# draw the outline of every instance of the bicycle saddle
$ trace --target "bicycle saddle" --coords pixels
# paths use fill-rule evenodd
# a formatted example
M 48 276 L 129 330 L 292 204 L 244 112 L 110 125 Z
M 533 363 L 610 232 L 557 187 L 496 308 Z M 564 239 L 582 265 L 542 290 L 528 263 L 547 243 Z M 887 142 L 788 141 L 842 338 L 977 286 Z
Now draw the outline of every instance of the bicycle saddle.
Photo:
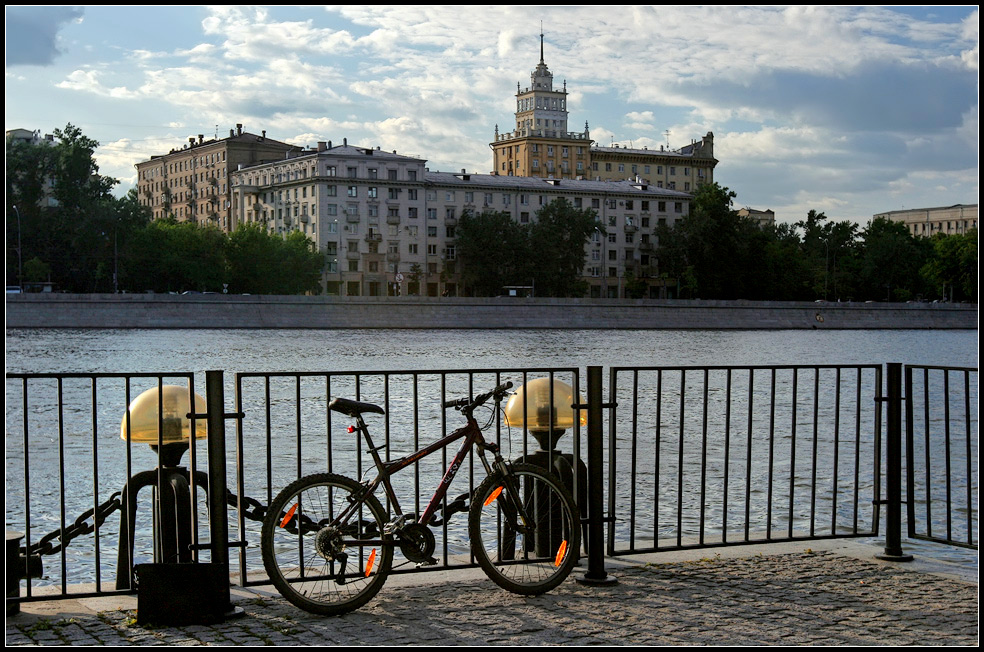
M 384 409 L 377 405 L 365 402 L 361 402 L 343 398 L 335 398 L 329 404 L 329 409 L 346 415 L 352 417 L 356 417 L 364 413 L 369 413 L 384 414 Z

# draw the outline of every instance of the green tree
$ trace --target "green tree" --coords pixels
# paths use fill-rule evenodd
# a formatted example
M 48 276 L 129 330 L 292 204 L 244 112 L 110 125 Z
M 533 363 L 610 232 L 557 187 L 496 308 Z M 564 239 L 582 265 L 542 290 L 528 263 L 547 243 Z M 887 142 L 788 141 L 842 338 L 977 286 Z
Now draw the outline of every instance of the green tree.
M 918 274 L 924 263 L 922 250 L 904 224 L 883 218 L 876 218 L 870 222 L 861 234 L 863 245 L 859 261 L 860 285 L 863 299 L 906 300 L 917 295 L 921 287 L 921 278 Z
M 127 262 L 129 287 L 134 291 L 177 292 L 188 290 L 221 292 L 226 276 L 225 251 L 228 237 L 214 226 L 200 226 L 191 222 L 176 222 L 173 218 L 155 220 L 139 231 L 131 235 L 123 255 Z
M 529 284 L 530 280 L 528 229 L 513 220 L 508 213 L 489 211 L 477 214 L 466 211 L 459 220 L 455 233 L 456 258 L 460 266 L 460 276 L 464 294 L 475 296 L 498 296 L 504 286 Z
M 37 258 L 50 268 L 51 279 L 58 289 L 79 292 L 105 291 L 111 288 L 119 206 L 110 193 L 117 181 L 99 174 L 94 158 L 97 142 L 83 135 L 78 128 L 68 123 L 64 130 L 54 130 L 55 140 L 36 143 L 7 141 L 7 200 L 8 216 L 21 219 L 8 219 L 8 242 L 16 242 L 20 238 L 22 260 Z M 8 261 L 8 283 L 16 275 Z
M 531 274 L 534 279 L 535 292 L 539 296 L 578 297 L 587 294 L 588 284 L 581 279 L 585 261 L 585 246 L 597 227 L 596 212 L 590 209 L 577 209 L 564 198 L 558 198 L 540 209 L 536 215 L 536 221 L 529 227 L 529 259 L 532 264 Z
M 300 231 L 292 231 L 282 239 L 280 245 L 279 276 L 283 281 L 278 289 L 280 294 L 302 294 L 306 293 L 319 294 L 321 290 L 321 276 L 324 265 L 324 256 L 317 251 L 317 245 Z
M 978 278 L 977 229 L 973 229 L 965 234 L 948 235 L 936 232 L 930 239 L 932 250 L 920 271 L 921 275 L 933 286 L 939 297 L 955 301 L 969 300 L 976 303 L 978 299 Z
M 740 271 L 750 255 L 748 238 L 752 233 L 731 207 L 736 193 L 716 183 L 701 185 L 694 195 L 689 214 L 676 222 L 673 226 L 661 225 L 657 228 L 659 247 L 656 254 L 661 271 L 681 280 L 681 295 L 688 297 L 730 299 L 746 297 L 751 280 Z

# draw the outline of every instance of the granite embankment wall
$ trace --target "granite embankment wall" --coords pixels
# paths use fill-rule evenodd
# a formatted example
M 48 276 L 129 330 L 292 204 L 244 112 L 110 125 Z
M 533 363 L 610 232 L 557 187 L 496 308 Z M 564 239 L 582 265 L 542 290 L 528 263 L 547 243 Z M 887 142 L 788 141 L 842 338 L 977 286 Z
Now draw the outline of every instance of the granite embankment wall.
M 8 294 L 6 304 L 6 328 L 301 328 L 324 329 L 349 328 L 458 328 L 477 329 L 500 328 L 752 329 L 978 329 L 978 306 L 961 304 L 829 303 L 677 300 L 662 301 L 632 300 L 380 297 L 342 297 L 206 295 Z

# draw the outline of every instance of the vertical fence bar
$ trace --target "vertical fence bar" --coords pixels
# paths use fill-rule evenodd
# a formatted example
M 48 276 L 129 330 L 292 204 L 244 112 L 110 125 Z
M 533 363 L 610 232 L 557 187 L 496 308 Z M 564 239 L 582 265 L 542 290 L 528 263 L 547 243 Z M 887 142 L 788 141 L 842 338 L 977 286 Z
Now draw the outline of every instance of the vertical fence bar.
M 604 565 L 604 537 L 603 490 L 604 486 L 603 469 L 603 431 L 602 370 L 601 366 L 588 366 L 587 371 L 587 406 L 588 444 L 587 448 L 588 486 L 588 539 L 587 543 L 588 559 L 588 569 L 584 576 L 577 579 L 578 583 L 595 585 L 616 583 L 615 578 L 607 575 Z
M 901 545 L 901 516 L 902 432 L 902 365 L 898 363 L 888 363 L 886 376 L 887 396 L 885 400 L 887 412 L 886 417 L 886 540 L 884 553 L 876 556 L 880 559 L 894 561 L 911 561 L 913 557 L 903 553 Z
M 680 393 L 678 440 L 677 471 L 677 508 L 676 513 L 677 517 L 676 527 L 677 537 L 676 546 L 682 545 L 682 532 L 683 528 L 682 517 L 682 501 L 684 484 L 683 480 L 684 456 L 685 416 L 686 396 L 685 392 L 686 388 L 686 369 L 680 371 Z
M 974 511 L 973 507 L 972 472 L 972 460 L 970 402 L 970 386 L 969 371 L 964 370 L 964 404 L 965 426 L 966 458 L 966 475 L 967 481 L 966 485 L 967 515 L 967 530 L 968 534 L 967 545 L 974 545 L 973 515 Z
M 775 440 L 775 415 L 776 393 L 776 368 L 771 369 L 770 390 L 769 424 L 768 441 L 769 448 L 768 455 L 768 473 L 766 529 L 766 539 L 772 539 L 773 501 L 774 482 Z
M 661 459 L 662 421 L 662 370 L 657 370 L 656 405 L 656 423 L 654 461 L 654 496 L 653 500 L 654 510 L 653 538 L 654 542 L 654 547 L 659 548 L 660 486 L 660 467 Z
M 906 507 L 907 535 L 912 538 L 915 528 L 916 517 L 915 506 L 916 501 L 915 494 L 915 484 L 914 480 L 915 472 L 914 429 L 913 370 L 909 365 L 904 368 L 904 395 L 906 399 L 904 403 L 905 415 L 906 480 Z
M 943 399 L 944 409 L 945 477 L 945 491 L 946 499 L 945 503 L 946 515 L 946 540 L 953 540 L 952 531 L 952 524 L 953 520 L 952 509 L 952 486 L 953 482 L 951 464 L 950 400 L 949 371 L 944 369 L 943 372 L 944 386 Z
M 789 504 L 788 513 L 787 536 L 792 539 L 794 533 L 795 511 L 794 512 L 795 498 L 796 456 L 796 443 L 798 392 L 798 369 L 794 368 L 792 374 L 791 405 L 791 429 L 790 452 L 790 461 Z
M 752 451 L 753 429 L 754 379 L 754 369 L 749 369 L 748 403 L 746 453 L 745 480 L 745 485 L 744 540 L 748 542 L 750 535 L 751 484 L 752 472 Z
M 814 372 L 813 407 L 813 433 L 811 467 L 811 487 L 810 510 L 810 522 L 809 531 L 810 537 L 815 536 L 817 491 L 817 474 L 818 454 L 819 432 L 819 404 L 820 382 L 820 368 L 815 366 Z
M 224 576 L 228 577 L 229 555 L 228 520 L 227 506 L 225 498 L 227 483 L 226 472 L 225 415 L 223 371 L 206 371 L 207 436 L 208 458 L 208 489 L 207 493 L 209 513 L 210 560 L 212 564 L 225 568 Z M 226 612 L 231 611 L 231 604 L 228 580 L 218 587 L 219 597 Z
M 728 510 L 728 496 L 730 461 L 730 433 L 731 411 L 732 373 L 732 368 L 726 369 L 726 400 L 724 434 L 723 486 L 722 489 L 722 542 L 727 542 Z

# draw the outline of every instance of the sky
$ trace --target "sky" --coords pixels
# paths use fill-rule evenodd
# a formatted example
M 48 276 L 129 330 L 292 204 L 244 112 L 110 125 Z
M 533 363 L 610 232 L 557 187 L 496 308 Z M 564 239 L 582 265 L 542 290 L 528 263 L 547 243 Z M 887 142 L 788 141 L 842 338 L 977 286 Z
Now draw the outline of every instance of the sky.
M 714 132 L 715 180 L 736 193 L 735 206 L 775 211 L 778 222 L 800 222 L 811 209 L 865 226 L 876 212 L 979 202 L 979 16 L 977 6 L 903 7 L 399 6 L 267 7 L 250 6 L 6 7 L 5 127 L 51 132 L 70 123 L 101 144 L 95 154 L 100 173 L 120 180 L 115 193 L 123 196 L 135 183 L 135 164 L 185 144 L 189 137 L 226 137 L 238 122 L 248 131 L 305 147 L 328 141 L 370 146 L 426 159 L 430 170 L 491 173 L 493 131 L 513 129 L 517 83 L 525 89 L 539 60 L 542 22 L 545 60 L 558 87 L 566 81 L 570 130 L 581 131 L 586 121 L 597 145 L 677 149 Z

